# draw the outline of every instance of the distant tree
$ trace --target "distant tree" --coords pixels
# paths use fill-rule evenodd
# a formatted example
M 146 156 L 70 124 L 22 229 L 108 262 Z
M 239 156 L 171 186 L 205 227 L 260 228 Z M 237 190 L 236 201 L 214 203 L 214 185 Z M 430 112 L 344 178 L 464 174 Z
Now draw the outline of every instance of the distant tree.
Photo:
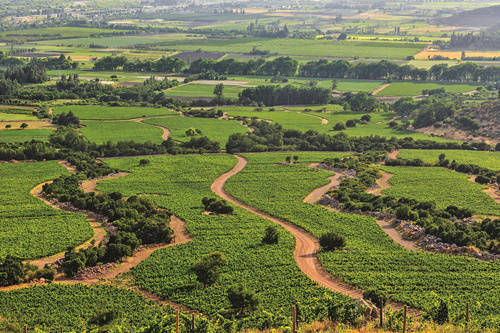
M 441 325 L 447 323 L 449 320 L 449 316 L 448 303 L 443 300 L 441 300 L 439 305 L 435 311 L 433 318 L 435 322 Z
M 24 270 L 24 266 L 21 259 L 16 258 L 9 255 L 2 260 L 0 258 L 0 286 L 7 286 L 19 283 L 23 281 L 25 273 Z
M 26 123 L 22 123 L 20 126 L 21 129 L 24 129 L 28 127 L 28 124 Z
M 227 260 L 224 254 L 220 252 L 213 252 L 202 257 L 202 259 L 192 267 L 192 271 L 196 274 L 198 281 L 202 283 L 206 286 L 214 284 L 217 280 L 220 274 L 220 268 L 225 265 Z
M 139 165 L 141 166 L 145 166 L 149 164 L 150 164 L 150 160 L 146 159 L 142 159 L 139 161 Z
M 333 128 L 335 131 L 339 131 L 344 130 L 346 129 L 346 125 L 345 127 L 344 123 L 340 122 L 337 122 Z
M 298 155 L 294 155 L 293 157 L 294 163 L 297 163 L 299 159 L 299 156 Z
M 222 83 L 216 85 L 213 92 L 217 101 L 222 101 L 223 97 L 224 84 Z
M 336 90 L 338 85 L 337 80 L 333 80 L 332 83 L 332 91 Z
M 337 249 L 342 248 L 345 246 L 345 241 L 343 237 L 333 232 L 329 232 L 325 234 L 323 234 L 320 238 L 320 245 L 323 250 L 328 251 L 332 251 Z
M 286 159 L 285 159 L 287 163 L 291 163 L 291 156 L 286 156 Z
M 8 129 L 12 127 L 11 124 L 8 124 L 4 126 L 6 127 L 4 128 Z
M 346 40 L 347 38 L 347 34 L 343 32 L 342 33 L 341 32 L 337 38 L 337 40 Z
M 383 308 L 386 304 L 388 298 L 386 294 L 381 291 L 379 291 L 375 289 L 367 289 L 367 290 L 363 292 L 363 298 L 370 300 L 373 304 L 379 308 Z
M 232 308 L 238 313 L 236 314 L 242 314 L 256 309 L 259 303 L 258 299 L 254 293 L 248 290 L 241 284 L 231 286 L 228 290 L 228 294 L 227 296 Z
M 279 239 L 279 234 L 277 228 L 274 226 L 270 226 L 266 228 L 264 238 L 263 236 L 262 242 L 265 244 L 277 244 Z
M 361 119 L 363 121 L 369 122 L 371 120 L 371 116 L 368 114 L 366 114 L 362 116 Z
M 356 120 L 352 119 L 346 121 L 346 126 L 349 127 L 355 127 L 356 125 Z

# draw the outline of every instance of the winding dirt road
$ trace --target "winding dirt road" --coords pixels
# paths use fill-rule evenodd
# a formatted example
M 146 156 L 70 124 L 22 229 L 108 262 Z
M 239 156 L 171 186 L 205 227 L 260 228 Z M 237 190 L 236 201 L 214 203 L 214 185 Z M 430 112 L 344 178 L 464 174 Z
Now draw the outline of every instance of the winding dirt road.
M 380 86 L 371 93 L 372 95 L 376 95 L 380 92 L 386 88 L 391 84 L 389 83 L 385 83 L 387 84 L 384 84 Z
M 368 193 L 376 195 L 383 195 L 382 191 L 391 187 L 389 180 L 393 175 L 389 173 L 379 170 L 379 171 L 382 175 L 382 177 L 377 179 L 376 181 L 376 185 L 366 190 Z
M 330 290 L 342 293 L 352 298 L 363 300 L 363 290 L 357 288 L 341 281 L 330 274 L 322 267 L 317 257 L 317 253 L 320 249 L 319 241 L 312 235 L 303 229 L 285 220 L 271 216 L 238 200 L 225 191 L 224 186 L 228 179 L 243 170 L 247 163 L 247 160 L 240 156 L 234 155 L 239 160 L 233 169 L 217 178 L 211 186 L 213 192 L 223 199 L 236 205 L 256 215 L 271 221 L 282 226 L 296 238 L 296 246 L 294 252 L 294 258 L 301 271 L 318 284 Z M 394 302 L 389 302 L 392 308 L 397 309 L 402 308 L 402 304 Z M 331 183 L 323 188 L 330 187 L 333 182 L 338 181 L 335 177 L 330 177 Z M 314 201 L 318 193 L 308 196 L 310 201 Z
M 170 134 L 170 132 L 168 128 L 158 125 L 146 123 L 145 123 L 142 121 L 148 118 L 137 118 L 139 119 L 134 119 L 135 122 L 140 123 L 144 125 L 155 127 L 160 129 L 163 131 L 162 138 L 163 140 L 167 140 Z
M 329 122 L 329 120 L 320 116 L 306 113 L 302 113 L 302 114 L 312 117 L 316 118 L 321 120 L 322 124 L 323 125 L 327 125 Z
M 393 152 L 388 153 L 387 158 L 390 159 L 397 159 L 399 152 L 401 151 L 397 149 L 398 150 L 391 151 Z

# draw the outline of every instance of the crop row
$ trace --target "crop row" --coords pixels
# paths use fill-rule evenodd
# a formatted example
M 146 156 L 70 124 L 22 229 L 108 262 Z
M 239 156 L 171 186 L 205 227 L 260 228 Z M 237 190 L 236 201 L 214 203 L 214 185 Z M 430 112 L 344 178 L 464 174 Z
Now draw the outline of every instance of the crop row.
M 332 173 L 309 168 L 306 164 L 287 165 L 276 164 L 274 154 L 244 154 L 250 162 L 241 173 L 231 178 L 226 187 L 229 192 L 246 203 L 276 216 L 282 217 L 304 228 L 317 236 L 329 231 L 334 231 L 344 236 L 347 242 L 347 251 L 324 252 L 319 254 L 322 265 L 331 273 L 349 283 L 365 289 L 375 287 L 386 291 L 392 299 L 429 311 L 439 299 L 446 299 L 450 304 L 451 313 L 463 315 L 466 301 L 470 301 L 474 319 L 489 322 L 489 325 L 498 325 L 500 318 L 499 308 L 500 294 L 500 264 L 496 262 L 483 262 L 465 257 L 407 251 L 390 239 L 375 222 L 373 218 L 357 215 L 331 212 L 320 206 L 302 203 L 303 198 L 313 189 L 327 183 L 326 177 Z

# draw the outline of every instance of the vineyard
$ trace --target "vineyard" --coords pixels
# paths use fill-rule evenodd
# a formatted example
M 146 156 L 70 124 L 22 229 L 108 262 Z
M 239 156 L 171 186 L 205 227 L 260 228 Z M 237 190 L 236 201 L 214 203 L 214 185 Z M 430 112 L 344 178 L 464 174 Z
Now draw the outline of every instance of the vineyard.
M 84 215 L 57 210 L 48 206 L 39 199 L 33 196 L 30 191 L 38 185 L 46 181 L 51 180 L 67 172 L 64 168 L 55 162 L 45 162 L 14 164 L 0 164 L 0 173 L 3 184 L 0 194 L 0 215 L 2 222 L 0 226 L 0 257 L 11 255 L 26 259 L 33 259 L 48 256 L 63 251 L 70 246 L 75 246 L 81 244 L 92 236 L 92 230 Z
M 500 206 L 490 197 L 481 191 L 486 187 L 468 180 L 470 177 L 466 175 L 441 168 L 401 167 L 391 167 L 383 166 L 383 170 L 393 175 L 389 180 L 391 187 L 382 191 L 386 194 L 397 197 L 407 197 L 416 199 L 422 201 L 426 201 L 430 200 L 436 202 L 437 206 L 441 208 L 445 208 L 450 205 L 454 205 L 471 209 L 475 214 L 490 215 L 500 215 Z

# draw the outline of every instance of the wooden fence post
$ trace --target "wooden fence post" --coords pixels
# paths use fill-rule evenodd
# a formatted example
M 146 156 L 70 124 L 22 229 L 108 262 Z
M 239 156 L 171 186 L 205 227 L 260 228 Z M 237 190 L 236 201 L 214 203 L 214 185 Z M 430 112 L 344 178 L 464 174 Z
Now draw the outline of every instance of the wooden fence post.
M 24 326 L 24 333 L 27 333 L 28 329 L 28 327 L 26 323 Z
M 63 327 L 61 324 L 60 329 L 60 333 L 63 333 Z
M 407 307 L 408 306 L 404 305 L 404 312 L 403 327 L 403 333 L 406 333 L 407 317 Z
M 192 317 L 192 330 L 194 333 L 195 327 L 195 316 L 193 312 Z
M 176 313 L 176 333 L 179 333 L 179 308 L 177 308 Z
M 296 333 L 296 309 L 295 305 L 292 305 L 292 333 Z

